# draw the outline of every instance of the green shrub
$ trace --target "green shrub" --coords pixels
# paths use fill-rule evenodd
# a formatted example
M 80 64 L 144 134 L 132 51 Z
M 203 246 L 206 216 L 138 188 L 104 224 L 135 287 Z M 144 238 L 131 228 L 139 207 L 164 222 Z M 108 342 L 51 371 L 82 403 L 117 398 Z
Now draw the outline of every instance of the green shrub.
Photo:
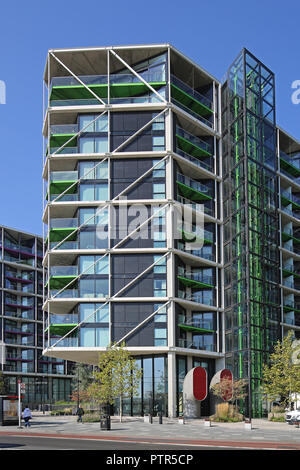
M 243 415 L 238 412 L 236 408 L 228 403 L 222 403 L 217 405 L 215 415 L 211 415 L 211 420 L 217 422 L 238 422 L 243 421 Z
M 87 423 L 100 422 L 100 415 L 97 413 L 87 413 L 83 415 L 82 420 L 82 421 Z
M 269 421 L 276 422 L 285 422 L 285 416 L 274 416 L 270 418 Z

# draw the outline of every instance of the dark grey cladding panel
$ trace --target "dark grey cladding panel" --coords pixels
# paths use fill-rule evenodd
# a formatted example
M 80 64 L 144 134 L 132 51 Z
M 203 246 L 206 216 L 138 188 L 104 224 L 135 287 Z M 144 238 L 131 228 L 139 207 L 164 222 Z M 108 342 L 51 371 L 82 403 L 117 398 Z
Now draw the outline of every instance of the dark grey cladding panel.
M 153 313 L 155 309 L 154 304 L 150 303 L 128 303 L 112 303 L 112 341 L 117 341 L 119 340 L 147 317 Z M 153 346 L 154 342 L 154 320 L 153 318 L 143 326 L 125 340 L 128 346 Z
M 153 166 L 153 159 L 134 158 L 136 159 L 116 159 L 111 161 L 111 184 L 112 198 L 117 195 L 140 177 Z M 153 199 L 153 176 L 152 172 L 138 183 L 134 185 L 132 189 L 125 193 L 126 197 L 132 199 Z
M 112 279 L 111 281 L 113 294 L 115 294 L 122 288 L 135 278 L 153 263 L 153 255 L 149 254 L 132 254 L 128 255 L 112 255 Z M 133 283 L 131 287 L 122 292 L 122 296 L 131 297 L 153 297 L 153 270 L 151 269 L 146 274 Z

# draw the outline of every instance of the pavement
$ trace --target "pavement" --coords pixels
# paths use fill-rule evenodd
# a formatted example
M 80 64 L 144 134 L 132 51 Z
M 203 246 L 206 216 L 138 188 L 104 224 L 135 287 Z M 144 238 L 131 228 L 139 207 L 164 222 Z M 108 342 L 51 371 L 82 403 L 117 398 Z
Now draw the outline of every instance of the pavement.
M 22 429 L 16 425 L 0 426 L 0 435 L 12 435 L 17 436 L 24 435 L 41 436 L 46 437 L 103 440 L 115 441 L 117 447 L 117 442 L 133 442 L 149 444 L 185 444 L 191 451 L 193 446 L 197 447 L 201 446 L 224 447 L 233 446 L 239 449 L 284 450 L 300 450 L 300 428 L 286 423 L 269 422 L 265 419 L 252 419 L 252 429 L 246 429 L 244 422 L 234 423 L 211 423 L 210 427 L 205 425 L 205 419 L 186 420 L 184 424 L 179 423 L 177 418 L 163 418 L 162 424 L 159 423 L 159 418 L 154 416 L 152 424 L 145 422 L 143 417 L 124 417 L 120 423 L 118 416 L 111 417 L 111 430 L 104 430 L 100 428 L 100 423 L 77 423 L 77 416 L 52 416 L 46 413 L 34 412 L 30 428 L 25 428 L 22 421 Z

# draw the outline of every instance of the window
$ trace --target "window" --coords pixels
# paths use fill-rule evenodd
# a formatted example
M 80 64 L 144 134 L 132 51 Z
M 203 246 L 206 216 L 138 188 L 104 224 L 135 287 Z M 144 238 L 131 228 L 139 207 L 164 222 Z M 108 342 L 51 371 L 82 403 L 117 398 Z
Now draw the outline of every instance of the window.
M 80 115 L 79 118 L 79 126 L 80 130 L 84 129 L 84 132 L 108 132 L 108 115 L 107 113 L 103 115 L 98 117 L 97 118 L 98 114 Z M 87 127 L 85 129 L 85 126 L 89 126 Z M 89 125 L 87 124 L 92 123 Z
M 80 256 L 80 273 L 89 274 L 109 274 L 109 258 L 107 255 L 103 257 L 101 256 Z
M 158 261 L 157 262 L 157 264 L 153 267 L 153 271 L 154 273 L 165 274 L 166 272 L 166 257 L 161 259 L 159 259 L 163 256 L 159 255 L 154 255 L 154 262 Z
M 97 184 L 80 184 L 80 200 L 83 201 L 104 201 L 108 200 L 108 184 L 106 183 L 101 183 Z
M 165 197 L 165 183 L 153 183 L 153 199 L 164 199 Z
M 167 329 L 165 328 L 155 328 L 154 331 L 154 346 L 167 346 Z
M 84 162 L 86 161 L 79 162 L 79 175 L 81 179 L 107 179 L 108 177 L 108 163 L 109 162 L 101 160 L 103 161 L 92 161 Z
M 153 122 L 152 127 L 153 130 L 160 130 L 164 131 L 165 127 L 164 116 L 164 114 L 161 114 L 161 115 L 157 117 L 155 121 Z M 156 115 L 153 115 L 153 119 L 155 116 Z
M 166 280 L 162 279 L 154 279 L 154 297 L 165 297 L 167 293 L 166 290 Z
M 154 317 L 154 322 L 161 323 L 166 323 L 167 321 L 167 315 L 166 306 L 162 307 L 161 307 L 158 312 Z M 154 307 L 154 311 L 158 310 L 158 309 L 160 306 L 159 304 L 155 304 Z
M 164 151 L 165 149 L 165 140 L 164 136 L 153 136 L 152 139 L 152 150 L 155 151 Z
M 80 318 L 80 322 L 99 323 L 109 323 L 109 304 L 105 305 L 100 303 L 99 304 L 95 303 L 85 303 L 79 305 Z
M 80 297 L 85 298 L 103 298 L 108 296 L 109 288 L 109 283 L 108 279 L 85 279 L 81 278 L 79 281 L 80 295 Z
M 154 170 L 153 171 L 153 178 L 165 178 L 165 161 L 161 162 L 158 165 L 157 162 L 158 162 L 157 160 L 153 160 L 153 167 L 156 163 L 157 164 Z
M 104 153 L 108 151 L 108 139 L 107 135 L 102 137 L 80 137 L 80 153 L 89 154 L 100 153 Z

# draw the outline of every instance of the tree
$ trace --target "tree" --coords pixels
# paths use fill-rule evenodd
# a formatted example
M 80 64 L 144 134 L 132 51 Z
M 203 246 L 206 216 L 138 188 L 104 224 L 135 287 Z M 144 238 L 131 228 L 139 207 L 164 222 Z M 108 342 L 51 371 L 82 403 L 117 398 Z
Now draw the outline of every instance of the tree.
M 292 394 L 300 392 L 300 365 L 292 360 L 294 350 L 293 345 L 293 333 L 290 331 L 287 336 L 283 338 L 282 342 L 278 341 L 274 348 L 274 352 L 270 355 L 269 364 L 265 364 L 263 367 L 263 384 L 262 388 L 267 397 L 271 401 L 279 399 L 287 407 L 290 403 L 292 398 Z
M 211 390 L 214 395 L 223 400 L 233 403 L 245 398 L 248 393 L 244 390 L 248 382 L 244 379 L 232 380 L 225 378 L 218 383 L 212 386 Z
M 100 404 L 113 404 L 118 396 L 120 400 L 120 422 L 122 422 L 122 408 L 123 398 L 133 395 L 137 393 L 142 373 L 135 361 L 125 347 L 125 342 L 118 346 L 114 344 L 109 346 L 106 352 L 99 355 L 98 370 L 93 373 L 94 381 L 88 388 L 89 396 Z
M 72 400 L 77 402 L 78 406 L 80 401 L 85 401 L 88 399 L 88 395 L 87 391 L 89 386 L 91 383 L 93 378 L 91 366 L 81 363 L 75 363 L 73 371 L 74 375 L 72 381 Z

